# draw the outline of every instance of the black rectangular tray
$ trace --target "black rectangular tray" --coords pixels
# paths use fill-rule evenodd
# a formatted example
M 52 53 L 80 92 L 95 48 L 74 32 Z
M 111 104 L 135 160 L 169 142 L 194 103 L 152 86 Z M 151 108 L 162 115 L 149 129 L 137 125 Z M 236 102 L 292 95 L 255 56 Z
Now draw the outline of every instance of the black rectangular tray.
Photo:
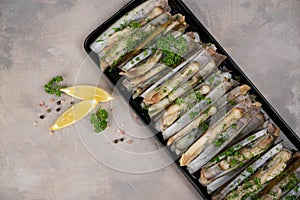
M 256 95 L 256 100 L 262 103 L 262 108 L 272 121 L 275 124 L 281 129 L 283 142 L 284 145 L 292 150 L 299 150 L 300 144 L 300 140 L 297 135 L 281 117 L 255 86 L 248 78 L 233 60 L 230 56 L 194 15 L 184 3 L 180 0 L 168 0 L 171 11 L 172 14 L 179 13 L 183 14 L 186 18 L 186 22 L 190 25 L 187 31 L 194 31 L 199 32 L 201 39 L 204 43 L 213 43 L 217 48 L 217 52 L 218 52 L 228 57 L 221 65 L 232 71 L 232 76 L 240 76 L 240 82 L 249 85 L 251 89 L 250 93 Z M 146 1 L 147 0 L 132 0 L 101 25 L 95 29 L 92 33 L 89 34 L 84 43 L 85 50 L 97 65 L 99 66 L 99 60 L 97 55 L 90 48 L 90 46 L 98 37 L 102 33 L 121 17 L 137 6 Z M 130 99 L 131 95 L 121 84 L 117 84 L 120 78 L 118 69 L 110 70 L 106 69 L 104 73 L 108 78 L 119 90 L 122 95 L 128 100 L 130 105 L 144 122 L 147 124 L 152 123 L 146 111 L 141 108 L 140 104 L 141 100 L 137 98 L 136 100 Z M 211 199 L 211 196 L 206 193 L 206 188 L 199 183 L 198 179 L 189 173 L 186 168 L 180 167 L 178 159 L 175 162 L 180 170 L 187 178 L 204 199 Z M 166 141 L 163 140 L 162 135 L 154 128 L 150 126 L 156 137 L 161 143 L 162 145 L 166 146 Z M 168 148 L 166 148 L 170 156 L 175 157 L 174 153 Z

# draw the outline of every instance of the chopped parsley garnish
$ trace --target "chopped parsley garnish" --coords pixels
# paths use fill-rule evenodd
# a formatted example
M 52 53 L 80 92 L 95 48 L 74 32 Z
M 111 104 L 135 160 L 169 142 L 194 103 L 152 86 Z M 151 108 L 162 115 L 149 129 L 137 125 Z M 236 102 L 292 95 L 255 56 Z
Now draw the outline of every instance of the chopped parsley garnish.
M 250 174 L 253 174 L 254 173 L 254 169 L 252 167 L 248 167 L 247 170 Z
M 99 39 L 94 42 L 103 42 L 105 40 Z
M 98 111 L 96 112 L 98 113 L 95 113 L 91 114 L 90 119 L 91 124 L 94 126 L 95 130 L 96 134 L 97 133 L 104 131 L 106 129 L 107 125 L 108 112 L 104 109 L 103 109 L 100 107 Z
M 232 105 L 236 105 L 236 101 L 235 100 L 231 100 L 228 102 Z
M 163 54 L 162 62 L 168 66 L 173 67 L 183 61 L 182 55 L 187 51 L 187 42 L 183 37 L 175 38 L 171 33 L 167 33 L 165 36 L 158 38 L 154 45 L 155 47 L 155 49 L 159 49 L 162 50 Z M 177 52 L 173 52 L 174 50 L 172 49 L 177 49 Z
M 207 98 L 203 99 L 206 100 L 208 104 L 211 104 L 212 102 L 211 98 Z
M 218 147 L 220 147 L 226 140 L 226 138 L 224 134 L 220 134 L 216 140 L 214 141 L 214 145 Z
M 240 75 L 238 75 L 234 77 L 237 81 L 240 81 Z
M 127 22 L 120 24 L 120 27 L 113 28 L 114 31 L 117 32 L 122 30 L 126 28 L 126 27 L 137 28 L 141 28 L 141 24 L 135 21 L 131 21 Z
M 289 176 L 289 180 L 287 184 L 280 186 L 280 187 L 284 193 L 285 192 L 290 191 L 299 181 L 299 180 L 294 173 Z
M 248 136 L 247 140 L 250 141 L 254 140 L 256 137 L 256 135 L 253 135 L 249 137 Z
M 238 124 L 232 124 L 231 127 L 233 129 L 235 129 L 237 125 Z
M 189 115 L 191 119 L 194 119 L 198 114 L 198 112 L 191 112 Z
M 180 106 L 183 102 L 184 104 L 184 100 L 181 98 L 177 98 L 175 101 L 177 105 L 179 105 Z
M 54 94 L 59 97 L 61 96 L 61 91 L 59 90 L 63 87 L 59 85 L 58 84 L 58 83 L 63 81 L 63 77 L 61 76 L 57 76 L 52 79 L 46 84 L 44 86 L 45 91 L 50 94 Z
M 201 126 L 203 129 L 205 131 L 209 129 L 209 124 L 206 122 L 202 122 Z
M 204 96 L 198 91 L 196 92 L 196 96 L 197 102 L 198 102 L 202 101 L 204 98 Z
M 212 77 L 209 79 L 209 83 L 212 85 L 214 81 L 214 77 Z

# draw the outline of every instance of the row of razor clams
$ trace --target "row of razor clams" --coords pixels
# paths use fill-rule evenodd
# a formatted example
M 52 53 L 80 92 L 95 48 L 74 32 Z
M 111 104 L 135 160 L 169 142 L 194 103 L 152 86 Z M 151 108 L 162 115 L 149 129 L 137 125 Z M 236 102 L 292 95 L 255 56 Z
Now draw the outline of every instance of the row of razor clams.
M 280 131 L 264 113 L 259 102 L 255 101 L 255 96 L 248 92 L 252 89 L 247 85 L 241 84 L 237 78 L 233 77 L 230 71 L 222 70 L 221 64 L 227 57 L 216 52 L 216 47 L 212 44 L 201 42 L 198 32 L 187 32 L 188 25 L 185 21 L 185 17 L 180 14 L 171 15 L 169 7 L 166 0 L 151 0 L 143 3 L 122 17 L 102 34 L 97 39 L 90 48 L 99 55 L 101 70 L 118 68 L 122 77 L 122 85 L 131 93 L 133 99 L 142 98 L 141 106 L 148 111 L 153 126 L 161 132 L 169 147 L 179 157 L 178 161 L 182 167 L 186 167 L 191 175 L 199 178 L 199 182 L 207 188 L 207 193 L 211 195 L 212 199 L 298 199 L 300 194 L 300 154 L 289 150 L 279 141 Z

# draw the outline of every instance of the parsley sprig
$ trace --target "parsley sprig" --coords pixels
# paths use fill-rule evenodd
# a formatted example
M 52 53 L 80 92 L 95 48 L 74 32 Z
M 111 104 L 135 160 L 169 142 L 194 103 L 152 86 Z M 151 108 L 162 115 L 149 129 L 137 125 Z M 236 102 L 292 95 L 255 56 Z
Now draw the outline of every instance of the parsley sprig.
M 95 132 L 98 133 L 104 131 L 106 129 L 107 125 L 108 112 L 104 109 L 100 107 L 96 113 L 91 114 L 90 119 L 91 125 L 92 123 L 95 129 Z
M 46 84 L 44 86 L 45 91 L 50 94 L 54 94 L 59 97 L 61 96 L 61 91 L 59 90 L 63 87 L 59 85 L 58 84 L 58 83 L 63 81 L 63 77 L 61 76 L 57 76 L 52 79 Z

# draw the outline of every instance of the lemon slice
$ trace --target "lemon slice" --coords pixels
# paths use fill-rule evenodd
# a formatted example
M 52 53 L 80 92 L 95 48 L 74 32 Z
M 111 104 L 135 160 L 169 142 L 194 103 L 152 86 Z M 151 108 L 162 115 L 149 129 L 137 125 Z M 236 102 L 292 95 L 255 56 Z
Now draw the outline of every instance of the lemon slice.
M 102 88 L 86 85 L 79 85 L 71 87 L 61 89 L 61 91 L 75 98 L 82 100 L 92 100 L 94 99 L 98 101 L 99 102 L 106 102 L 112 100 L 113 98 L 110 94 L 103 89 L 100 89 Z
M 52 130 L 58 130 L 73 124 L 78 121 L 82 119 L 86 116 L 95 108 L 98 103 L 98 101 L 96 100 L 84 100 L 73 106 L 66 111 L 60 116 L 58 118 L 55 122 L 49 129 Z

